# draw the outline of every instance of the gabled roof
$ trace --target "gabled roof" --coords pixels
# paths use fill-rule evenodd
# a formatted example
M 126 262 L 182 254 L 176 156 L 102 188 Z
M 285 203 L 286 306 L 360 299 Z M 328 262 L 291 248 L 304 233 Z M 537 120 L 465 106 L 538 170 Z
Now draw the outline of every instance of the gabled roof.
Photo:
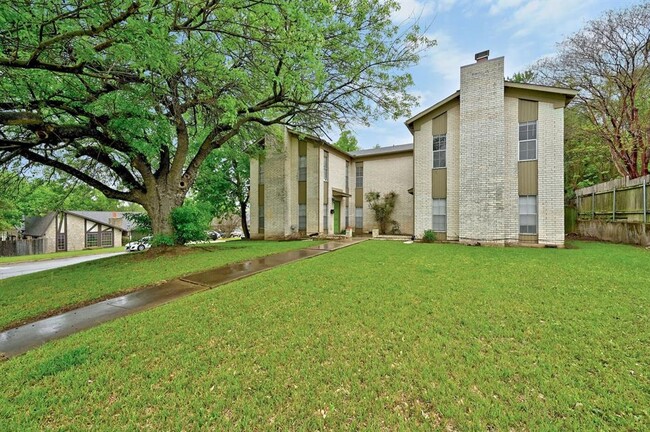
M 454 100 L 455 99 L 460 97 L 460 89 L 454 93 L 428 108 L 405 121 L 406 126 L 411 130 L 412 123 L 434 111 L 440 107 Z
M 568 104 L 579 92 L 573 89 L 568 88 L 531 84 L 518 83 L 509 81 L 504 81 L 504 88 L 513 88 L 517 89 L 537 91 L 566 96 L 566 104 Z M 459 90 L 442 100 L 405 121 L 406 126 L 412 131 L 412 124 L 417 120 L 427 115 L 442 106 L 460 97 L 460 90 Z
M 24 234 L 29 236 L 36 237 L 41 237 L 45 235 L 47 229 L 55 218 L 56 212 L 51 212 L 43 216 L 27 217 L 25 220 L 25 229 Z
M 109 211 L 66 211 L 66 213 L 70 214 L 104 225 L 113 227 L 125 231 L 130 231 L 135 228 L 133 223 L 124 217 L 125 212 Z M 122 219 L 121 224 L 110 223 L 110 219 Z
M 396 153 L 412 151 L 413 150 L 413 146 L 412 142 L 407 144 L 397 145 L 368 149 L 364 149 L 355 151 L 350 153 L 354 158 L 362 157 L 380 155 Z

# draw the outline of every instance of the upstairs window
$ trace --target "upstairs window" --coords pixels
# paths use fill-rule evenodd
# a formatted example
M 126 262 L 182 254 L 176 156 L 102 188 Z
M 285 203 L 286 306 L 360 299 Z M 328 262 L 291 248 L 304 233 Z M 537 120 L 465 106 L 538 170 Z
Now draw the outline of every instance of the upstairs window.
M 323 180 L 328 182 L 329 178 L 329 154 L 326 150 L 324 153 L 323 164 Z
M 300 181 L 306 181 L 307 177 L 307 156 L 303 155 L 299 157 L 298 179 Z
M 356 188 L 363 188 L 363 165 L 357 163 L 356 168 Z
M 537 121 L 530 121 L 519 123 L 519 161 L 536 160 L 537 158 Z
M 433 135 L 433 168 L 446 168 L 446 135 Z

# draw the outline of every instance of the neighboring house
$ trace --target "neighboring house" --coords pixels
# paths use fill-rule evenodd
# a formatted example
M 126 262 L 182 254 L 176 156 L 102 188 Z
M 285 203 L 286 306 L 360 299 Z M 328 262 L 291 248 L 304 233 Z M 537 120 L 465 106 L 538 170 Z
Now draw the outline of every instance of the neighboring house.
M 309 234 L 337 234 L 349 224 L 364 234 L 377 225 L 363 198 L 367 191 L 398 192 L 398 200 L 394 215 L 402 232 L 421 237 L 425 230 L 435 230 L 439 239 L 467 243 L 482 243 L 502 245 L 514 243 L 534 243 L 559 246 L 564 245 L 563 176 L 564 108 L 578 92 L 569 89 L 508 82 L 504 80 L 504 57 L 489 60 L 486 52 L 477 54 L 475 63 L 461 68 L 460 90 L 405 122 L 413 135 L 415 144 L 344 153 L 316 137 L 286 131 L 282 143 L 266 138 L 267 151 L 262 163 L 251 159 L 251 185 L 251 233 L 254 238 L 281 238 Z
M 24 238 L 45 238 L 45 244 L 44 253 L 63 251 L 72 251 L 90 248 L 97 248 L 121 246 L 123 235 L 134 229 L 129 222 L 123 218 L 123 214 L 119 212 L 73 211 L 62 211 L 60 212 L 51 212 L 41 217 L 29 217 L 25 219 L 25 228 L 23 234 Z

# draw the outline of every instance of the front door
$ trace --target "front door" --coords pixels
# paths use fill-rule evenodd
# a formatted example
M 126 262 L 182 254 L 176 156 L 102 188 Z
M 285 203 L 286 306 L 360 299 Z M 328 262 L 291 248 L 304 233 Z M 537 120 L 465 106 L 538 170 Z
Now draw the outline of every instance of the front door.
M 340 227 L 340 208 L 341 202 L 339 201 L 334 201 L 334 234 L 339 234 L 341 230 Z

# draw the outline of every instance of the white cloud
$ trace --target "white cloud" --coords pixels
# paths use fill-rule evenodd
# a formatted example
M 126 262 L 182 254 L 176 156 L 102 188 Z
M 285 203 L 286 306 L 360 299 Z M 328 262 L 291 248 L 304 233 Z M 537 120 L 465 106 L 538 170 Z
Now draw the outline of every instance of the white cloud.
M 445 80 L 447 86 L 452 85 L 453 89 L 450 93 L 456 90 L 459 85 L 459 68 L 464 65 L 469 64 L 474 60 L 474 53 L 461 48 L 449 34 L 442 32 L 435 32 L 429 36 L 437 41 L 437 46 L 433 48 L 427 58 L 427 65 L 433 68 L 434 71 Z
M 495 0 L 490 3 L 489 15 L 497 15 L 509 9 L 519 6 L 524 0 Z
M 401 23 L 427 17 L 431 15 L 435 12 L 435 7 L 431 2 L 416 0 L 400 0 L 398 3 L 400 4 L 400 8 L 393 12 L 392 19 L 394 23 Z

